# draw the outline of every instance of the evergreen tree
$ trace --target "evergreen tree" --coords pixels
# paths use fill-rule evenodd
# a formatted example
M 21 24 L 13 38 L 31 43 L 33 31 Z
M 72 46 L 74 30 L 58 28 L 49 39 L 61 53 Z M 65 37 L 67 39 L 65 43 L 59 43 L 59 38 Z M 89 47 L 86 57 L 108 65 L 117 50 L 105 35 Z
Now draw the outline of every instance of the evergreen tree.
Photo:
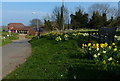
M 107 18 L 106 13 L 103 13 L 101 19 L 102 17 L 101 22 L 101 26 L 104 26 L 102 27 L 107 26 Z
M 45 24 L 44 22 L 45 30 L 51 30 L 52 32 L 53 28 L 52 23 L 50 20 L 44 20 Z
M 101 15 L 97 12 L 94 12 L 92 17 L 89 23 L 91 29 L 92 28 L 98 28 L 102 26 L 102 23 L 103 19 Z
M 80 9 L 74 13 L 76 14 L 74 15 L 72 14 L 70 15 L 71 19 L 71 24 L 73 29 L 83 28 L 87 28 L 88 24 L 88 14 L 85 13 L 84 15 Z

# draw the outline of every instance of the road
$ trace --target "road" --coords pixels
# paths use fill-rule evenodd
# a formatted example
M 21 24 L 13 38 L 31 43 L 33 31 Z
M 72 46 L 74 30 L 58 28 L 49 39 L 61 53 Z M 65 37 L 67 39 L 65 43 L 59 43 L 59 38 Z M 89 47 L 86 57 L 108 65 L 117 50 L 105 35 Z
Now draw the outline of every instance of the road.
M 28 42 L 28 39 L 25 39 L 25 35 L 19 35 L 19 40 L 14 40 L 13 43 L 11 43 L 2 47 L 2 78 L 4 78 L 7 74 L 11 72 L 21 65 L 21 64 L 25 62 L 27 58 L 31 55 L 31 46 Z

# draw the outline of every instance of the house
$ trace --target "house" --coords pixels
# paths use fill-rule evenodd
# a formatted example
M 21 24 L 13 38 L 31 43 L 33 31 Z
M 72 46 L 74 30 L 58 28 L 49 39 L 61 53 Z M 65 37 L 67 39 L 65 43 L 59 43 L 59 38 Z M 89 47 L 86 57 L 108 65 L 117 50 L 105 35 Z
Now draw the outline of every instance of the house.
M 26 27 L 21 23 L 9 23 L 7 27 L 9 32 L 10 31 L 13 33 L 17 33 L 31 35 L 35 35 L 36 32 L 31 28 L 30 27 Z

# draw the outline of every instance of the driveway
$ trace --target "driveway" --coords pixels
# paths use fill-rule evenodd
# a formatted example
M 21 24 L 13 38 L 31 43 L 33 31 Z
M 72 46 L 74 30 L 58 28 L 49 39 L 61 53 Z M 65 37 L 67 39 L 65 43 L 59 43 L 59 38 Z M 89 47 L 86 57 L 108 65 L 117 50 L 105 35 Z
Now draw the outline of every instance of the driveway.
M 31 46 L 28 42 L 28 39 L 25 39 L 25 35 L 21 35 L 23 34 L 19 35 L 19 40 L 13 40 L 13 43 L 11 43 L 2 47 L 2 79 L 4 77 L 9 73 L 14 70 L 18 67 L 23 63 L 25 62 L 27 58 L 31 55 Z

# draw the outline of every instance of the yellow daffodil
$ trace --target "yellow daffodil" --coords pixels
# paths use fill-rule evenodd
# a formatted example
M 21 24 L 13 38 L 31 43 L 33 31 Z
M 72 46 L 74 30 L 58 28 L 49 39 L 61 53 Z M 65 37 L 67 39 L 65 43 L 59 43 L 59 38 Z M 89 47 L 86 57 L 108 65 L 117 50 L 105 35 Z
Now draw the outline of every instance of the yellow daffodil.
M 84 48 L 84 46 L 81 47 Z
M 113 60 L 111 56 L 108 60 L 109 61 Z
M 97 56 L 98 54 L 98 56 L 102 54 L 98 53 Z
M 76 36 L 78 35 L 74 33 L 71 35 Z
M 110 46 L 107 48 L 111 49 L 113 47 Z
M 93 33 L 94 36 L 96 33 Z
M 77 35 L 80 35 L 82 33 L 77 33 Z
M 96 58 L 98 56 L 95 54 L 92 56 Z
M 106 48 L 108 45 L 106 42 L 105 44 L 104 44 Z
M 88 46 L 91 46 L 91 43 L 88 43 Z
M 116 34 L 114 37 L 117 38 Z
M 93 48 L 97 48 L 96 45 L 97 44 L 93 44 L 92 48 L 93 46 Z
M 97 48 L 97 51 L 99 51 L 99 48 Z
M 92 50 L 90 47 L 89 50 Z
M 96 43 L 96 46 L 99 46 L 99 43 Z
M 112 45 L 115 45 L 115 43 L 112 43 Z
M 117 51 L 117 48 L 114 48 L 113 51 Z
M 61 41 L 62 40 L 60 36 L 58 38 L 57 36 L 55 40 L 57 41 Z
M 106 61 L 104 60 L 101 62 L 104 64 L 106 64 Z
M 87 47 L 86 43 L 85 46 L 86 47 Z
M 106 51 L 103 51 L 103 53 L 106 53 Z
M 86 45 L 82 44 L 83 47 Z
M 65 33 L 64 37 L 68 37 L 70 35 L 66 34 Z
M 105 47 L 105 44 L 100 44 L 101 48 Z

